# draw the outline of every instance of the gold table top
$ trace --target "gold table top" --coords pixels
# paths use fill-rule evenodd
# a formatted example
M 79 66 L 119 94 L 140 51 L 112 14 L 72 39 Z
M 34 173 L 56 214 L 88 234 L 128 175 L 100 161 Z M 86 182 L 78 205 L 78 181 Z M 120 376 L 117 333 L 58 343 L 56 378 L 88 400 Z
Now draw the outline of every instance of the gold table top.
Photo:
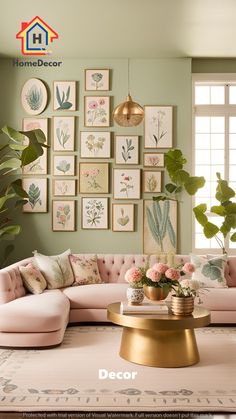
M 107 316 L 109 320 L 116 324 L 126 327 L 148 330 L 172 330 L 191 329 L 198 328 L 206 326 L 210 323 L 210 313 L 207 309 L 200 307 L 195 307 L 194 311 L 191 315 L 186 317 L 182 317 L 171 314 L 159 314 L 155 315 L 151 314 L 149 315 L 137 314 L 139 315 L 129 314 L 125 313 L 125 314 L 120 313 L 120 302 L 116 302 L 108 305 L 107 310 Z

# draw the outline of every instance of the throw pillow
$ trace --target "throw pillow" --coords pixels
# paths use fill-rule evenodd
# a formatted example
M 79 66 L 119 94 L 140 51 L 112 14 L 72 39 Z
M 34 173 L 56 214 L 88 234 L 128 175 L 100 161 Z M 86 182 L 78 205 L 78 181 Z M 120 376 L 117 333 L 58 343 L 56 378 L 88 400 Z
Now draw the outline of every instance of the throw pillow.
M 195 266 L 195 271 L 192 276 L 192 279 L 200 282 L 200 287 L 223 288 L 227 287 L 226 279 L 224 274 L 226 263 L 226 256 L 215 256 L 217 257 L 202 256 L 191 254 L 191 261 Z
M 97 261 L 97 256 L 95 255 L 90 256 L 74 255 L 70 255 L 70 260 L 75 279 L 76 283 L 79 285 L 98 284 L 102 283 L 102 282 L 98 268 Z
M 30 292 L 34 294 L 40 294 L 45 290 L 47 286 L 47 282 L 42 274 L 38 269 L 34 267 L 32 263 L 27 264 L 29 265 L 24 266 L 20 266 L 19 269 L 22 279 L 24 285 L 26 289 Z
M 34 263 L 40 270 L 43 274 L 47 282 L 48 289 L 54 289 L 66 287 L 71 285 L 74 281 L 72 269 L 69 260 L 69 256 L 72 251 L 68 250 L 63 253 L 59 255 L 52 256 L 48 256 L 41 254 L 36 251 L 34 253 Z

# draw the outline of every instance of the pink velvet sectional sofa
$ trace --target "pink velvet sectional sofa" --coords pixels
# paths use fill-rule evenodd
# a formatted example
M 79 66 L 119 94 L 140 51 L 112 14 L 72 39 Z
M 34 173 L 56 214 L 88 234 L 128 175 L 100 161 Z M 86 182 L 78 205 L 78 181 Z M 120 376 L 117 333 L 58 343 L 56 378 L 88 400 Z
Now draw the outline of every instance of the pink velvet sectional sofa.
M 127 284 L 124 279 L 125 272 L 132 266 L 139 267 L 145 265 L 146 255 L 126 255 L 98 254 L 98 267 L 104 284 L 98 284 L 67 287 L 63 289 L 47 290 L 37 295 L 26 293 L 19 271 L 19 265 L 24 266 L 32 262 L 32 258 L 25 259 L 0 270 L 0 346 L 9 347 L 44 347 L 56 345 L 61 343 L 68 323 L 89 322 L 102 322 L 107 321 L 106 308 L 108 304 L 126 299 Z M 236 257 L 229 257 L 225 273 L 228 288 L 210 288 L 201 297 L 203 301 L 203 306 L 210 310 L 212 323 L 236 323 Z M 189 261 L 189 257 L 180 255 L 175 257 L 177 262 L 184 262 Z M 155 256 L 151 256 L 149 265 L 153 265 L 157 261 Z

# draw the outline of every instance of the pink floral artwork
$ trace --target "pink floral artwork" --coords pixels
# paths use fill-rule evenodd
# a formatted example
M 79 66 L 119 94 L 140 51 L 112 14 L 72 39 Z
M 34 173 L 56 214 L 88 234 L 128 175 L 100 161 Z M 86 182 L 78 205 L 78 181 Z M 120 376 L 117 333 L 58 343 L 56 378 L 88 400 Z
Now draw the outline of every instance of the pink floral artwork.
M 85 99 L 85 126 L 98 127 L 108 127 L 110 124 L 110 97 L 108 96 L 100 97 L 96 97 L 86 96 Z

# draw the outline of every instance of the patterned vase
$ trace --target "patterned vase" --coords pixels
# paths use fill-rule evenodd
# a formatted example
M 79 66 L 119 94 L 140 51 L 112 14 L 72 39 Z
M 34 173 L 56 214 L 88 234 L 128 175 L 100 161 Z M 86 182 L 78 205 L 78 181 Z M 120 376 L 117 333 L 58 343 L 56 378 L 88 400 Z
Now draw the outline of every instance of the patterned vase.
M 174 315 L 181 316 L 187 316 L 191 315 L 194 309 L 194 297 L 191 296 L 187 297 L 178 297 L 174 295 L 172 295 L 171 298 L 171 311 Z
M 157 301 L 164 300 L 168 295 L 170 291 L 171 290 L 167 287 L 162 287 L 164 288 L 144 285 L 144 293 L 147 298 L 153 301 Z
M 136 288 L 128 287 L 126 295 L 127 295 L 128 303 L 132 305 L 140 305 L 142 302 L 144 298 L 144 295 L 143 288 Z

